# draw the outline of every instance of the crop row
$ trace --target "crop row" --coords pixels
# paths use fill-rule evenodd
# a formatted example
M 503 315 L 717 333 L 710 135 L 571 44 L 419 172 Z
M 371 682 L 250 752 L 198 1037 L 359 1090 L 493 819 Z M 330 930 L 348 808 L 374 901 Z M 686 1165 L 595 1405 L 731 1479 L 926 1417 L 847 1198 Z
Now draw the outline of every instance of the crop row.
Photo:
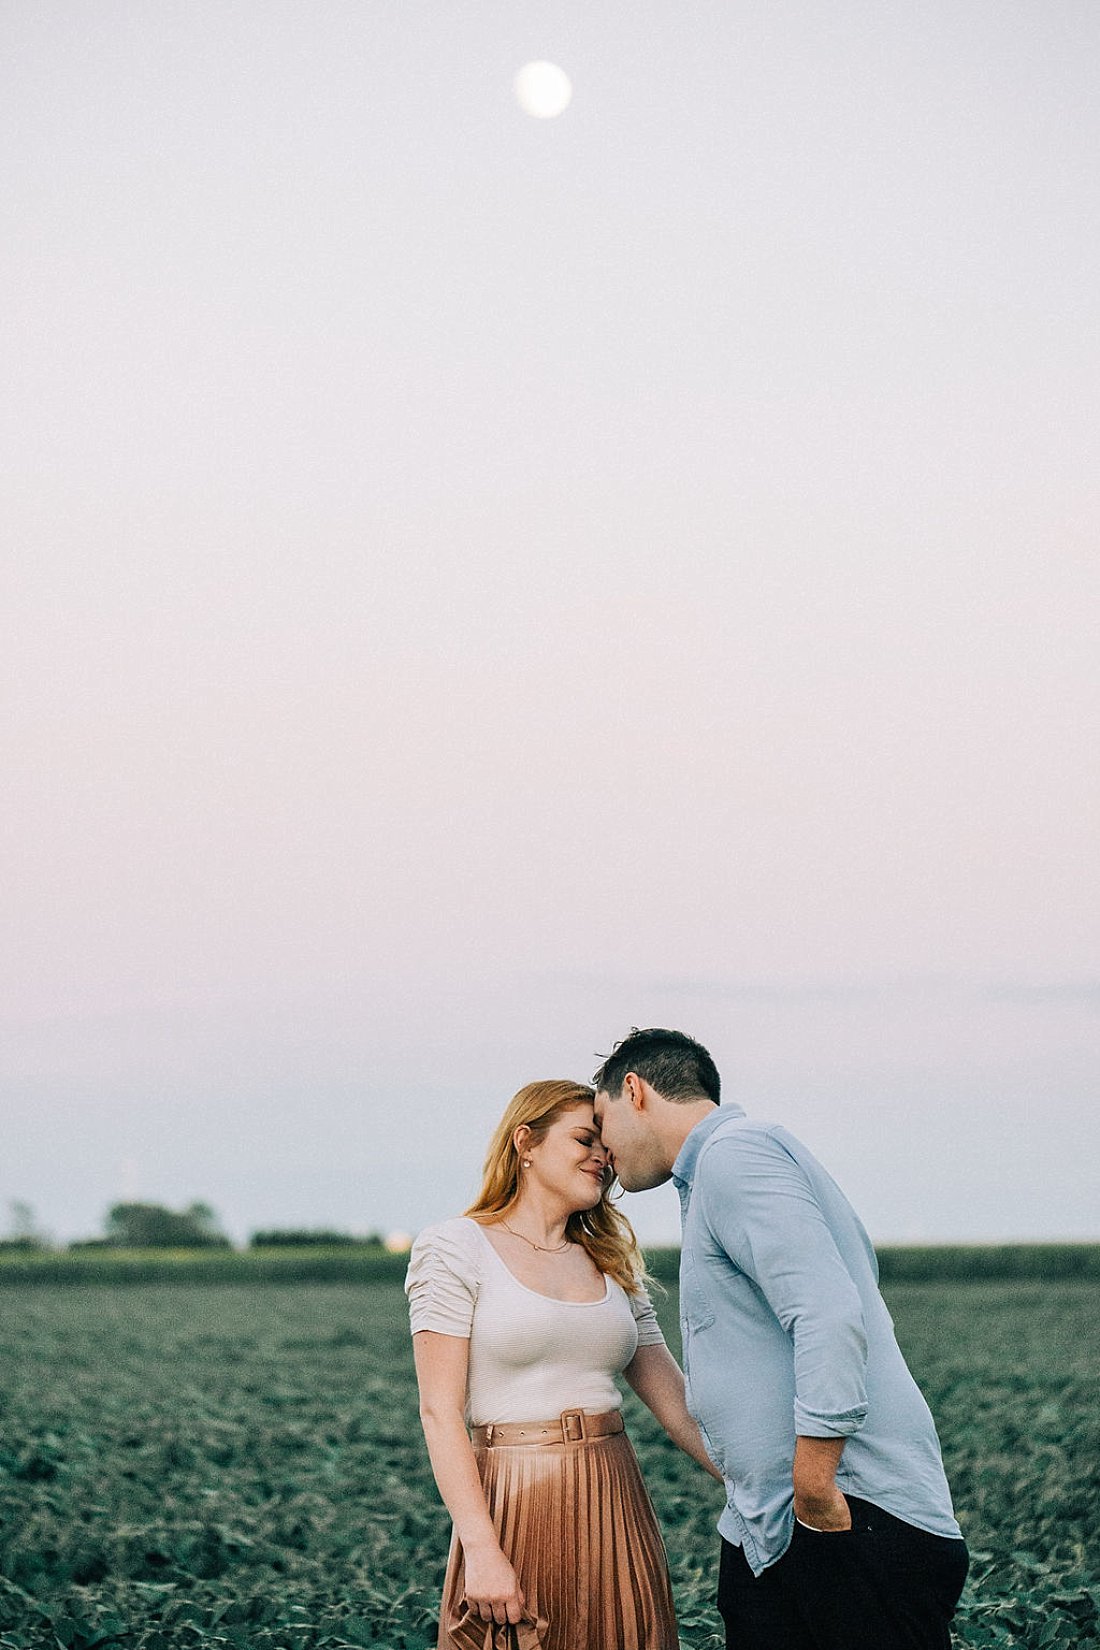
M 219 1248 L 169 1250 L 89 1247 L 65 1252 L 0 1249 L 0 1285 L 127 1284 L 146 1286 L 173 1283 L 213 1284 L 378 1283 L 401 1281 L 408 1258 L 371 1246 L 336 1246 L 328 1248 L 310 1246 L 262 1246 L 245 1251 Z M 1100 1244 L 884 1246 L 878 1252 L 882 1282 L 985 1282 L 999 1280 L 1089 1280 L 1100 1283 Z M 646 1259 L 652 1275 L 667 1283 L 676 1283 L 679 1260 L 678 1248 L 650 1249 Z

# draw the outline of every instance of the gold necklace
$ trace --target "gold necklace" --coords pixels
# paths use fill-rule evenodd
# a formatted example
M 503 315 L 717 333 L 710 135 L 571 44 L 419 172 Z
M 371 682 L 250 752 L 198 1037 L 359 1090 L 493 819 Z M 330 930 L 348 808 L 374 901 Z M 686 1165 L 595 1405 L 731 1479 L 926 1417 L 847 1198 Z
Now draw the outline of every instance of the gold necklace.
M 549 1253 L 559 1253 L 571 1246 L 572 1240 L 566 1239 L 560 1245 L 553 1247 L 542 1246 L 512 1228 L 502 1219 L 499 1223 L 512 1235 L 523 1241 L 538 1252 Z

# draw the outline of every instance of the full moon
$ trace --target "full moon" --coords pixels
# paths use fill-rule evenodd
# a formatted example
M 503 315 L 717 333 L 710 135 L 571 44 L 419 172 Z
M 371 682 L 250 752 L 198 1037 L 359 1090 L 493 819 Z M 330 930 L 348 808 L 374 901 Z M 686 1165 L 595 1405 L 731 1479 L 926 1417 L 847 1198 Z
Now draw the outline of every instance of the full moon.
M 530 116 L 541 119 L 555 118 L 563 112 L 572 100 L 572 86 L 568 77 L 560 67 L 547 61 L 533 61 L 522 67 L 516 76 L 514 84 L 515 94 L 520 107 Z

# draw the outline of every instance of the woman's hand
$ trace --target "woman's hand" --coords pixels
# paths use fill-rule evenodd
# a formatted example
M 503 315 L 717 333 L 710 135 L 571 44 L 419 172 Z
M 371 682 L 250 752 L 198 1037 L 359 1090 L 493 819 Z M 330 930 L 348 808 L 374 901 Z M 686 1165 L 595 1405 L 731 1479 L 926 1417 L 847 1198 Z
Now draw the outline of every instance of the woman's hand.
M 486 1621 L 492 1620 L 499 1624 L 518 1624 L 523 1617 L 525 1598 L 514 1569 L 498 1545 L 463 1550 L 465 1577 L 465 1596 L 470 1606 Z

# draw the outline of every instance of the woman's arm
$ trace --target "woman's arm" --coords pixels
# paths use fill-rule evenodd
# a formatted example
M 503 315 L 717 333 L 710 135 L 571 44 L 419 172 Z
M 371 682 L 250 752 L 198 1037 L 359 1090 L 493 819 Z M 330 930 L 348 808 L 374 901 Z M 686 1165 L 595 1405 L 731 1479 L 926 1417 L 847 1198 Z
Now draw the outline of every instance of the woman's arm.
M 639 1347 L 624 1374 L 631 1387 L 663 1426 L 674 1443 L 695 1460 L 713 1477 L 723 1483 L 722 1475 L 708 1457 L 698 1426 L 686 1408 L 684 1379 L 681 1369 L 664 1344 L 659 1343 Z
M 422 1329 L 413 1336 L 414 1355 L 420 1396 L 420 1415 L 435 1480 L 463 1550 L 465 1573 L 465 1597 L 485 1621 L 519 1623 L 526 1603 L 513 1567 L 502 1552 L 490 1515 L 464 1419 L 469 1350 L 468 1339 Z

